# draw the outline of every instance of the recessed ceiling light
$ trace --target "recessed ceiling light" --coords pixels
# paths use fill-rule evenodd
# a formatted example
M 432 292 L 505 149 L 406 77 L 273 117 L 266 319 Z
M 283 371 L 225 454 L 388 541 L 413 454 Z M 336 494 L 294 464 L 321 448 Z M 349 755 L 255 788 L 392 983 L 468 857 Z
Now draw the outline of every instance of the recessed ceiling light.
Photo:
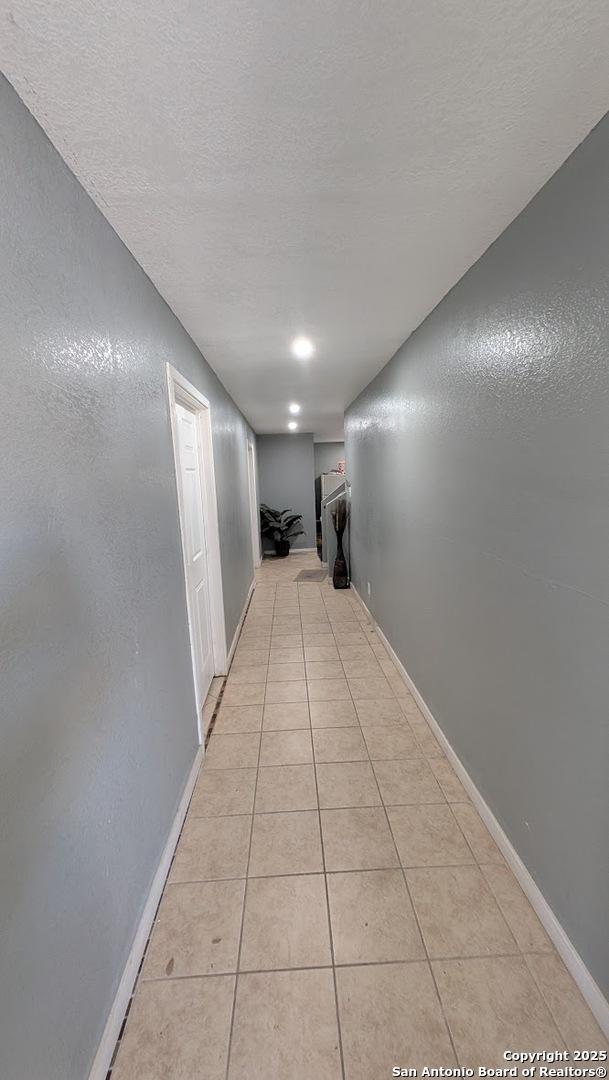
M 308 337 L 302 336 L 298 336 L 291 342 L 291 349 L 292 353 L 296 358 L 304 360 L 311 358 L 313 355 L 315 350 L 312 342 Z
M 298 425 L 296 421 L 290 421 L 288 424 L 288 430 L 293 431 L 297 430 L 298 426 Z
M 301 410 L 301 406 L 297 403 L 293 402 L 288 405 L 289 411 L 292 415 L 298 415 Z

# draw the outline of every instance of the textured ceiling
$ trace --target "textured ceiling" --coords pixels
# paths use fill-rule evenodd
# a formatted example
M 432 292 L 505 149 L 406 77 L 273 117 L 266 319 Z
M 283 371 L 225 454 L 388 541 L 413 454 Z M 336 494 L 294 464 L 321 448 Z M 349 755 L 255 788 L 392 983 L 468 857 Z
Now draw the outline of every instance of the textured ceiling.
M 285 430 L 287 400 L 302 401 L 301 428 L 323 438 L 341 438 L 343 408 L 391 356 L 397 347 L 528 201 L 609 107 L 609 6 L 605 0 L 343 0 L 103 0 L 1 0 L 0 65 L 56 146 L 191 334 L 258 432 Z M 296 333 L 310 334 L 317 346 L 316 358 L 304 364 L 289 357 L 289 341 Z

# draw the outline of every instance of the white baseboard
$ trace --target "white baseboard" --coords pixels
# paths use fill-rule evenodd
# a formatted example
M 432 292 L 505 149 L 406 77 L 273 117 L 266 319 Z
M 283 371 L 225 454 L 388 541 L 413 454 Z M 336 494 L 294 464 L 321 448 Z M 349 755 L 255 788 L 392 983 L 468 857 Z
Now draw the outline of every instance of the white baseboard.
M 460 760 L 405 667 L 352 583 L 351 589 L 374 624 L 377 633 L 441 746 L 476 808 L 524 891 L 551 940 L 577 985 L 605 1035 L 609 1038 L 609 1003 L 587 968 L 538 886 Z
M 129 954 L 89 1075 L 89 1080 L 105 1080 L 107 1075 L 126 1011 L 133 989 L 174 853 L 203 757 L 203 745 L 197 751 L 163 852 L 155 874 Z
M 237 645 L 240 634 L 250 600 L 255 587 L 256 582 L 254 577 L 250 585 L 242 611 L 232 642 L 227 658 L 227 671 L 219 673 L 225 675 L 228 673 Z

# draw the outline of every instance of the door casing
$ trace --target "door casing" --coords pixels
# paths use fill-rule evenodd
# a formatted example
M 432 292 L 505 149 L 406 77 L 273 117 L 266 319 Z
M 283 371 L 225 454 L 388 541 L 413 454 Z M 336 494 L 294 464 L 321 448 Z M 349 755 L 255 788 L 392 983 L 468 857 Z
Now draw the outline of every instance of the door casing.
M 178 401 L 196 414 L 199 438 L 198 443 L 203 484 L 203 508 L 207 545 L 207 569 L 209 589 L 211 633 L 215 675 L 225 675 L 227 671 L 227 655 L 218 516 L 213 452 L 210 403 L 200 392 L 168 362 L 166 368 L 170 419 L 175 470 L 179 521 L 182 546 L 185 595 L 187 599 L 189 586 L 187 576 L 186 551 L 183 507 L 184 503 L 179 453 L 176 407 Z M 190 605 L 186 602 L 191 648 L 191 660 L 196 701 L 197 695 L 193 650 L 195 638 L 191 624 Z M 197 712 L 197 726 L 199 742 L 203 742 L 204 737 L 202 713 L 203 702 L 199 702 Z

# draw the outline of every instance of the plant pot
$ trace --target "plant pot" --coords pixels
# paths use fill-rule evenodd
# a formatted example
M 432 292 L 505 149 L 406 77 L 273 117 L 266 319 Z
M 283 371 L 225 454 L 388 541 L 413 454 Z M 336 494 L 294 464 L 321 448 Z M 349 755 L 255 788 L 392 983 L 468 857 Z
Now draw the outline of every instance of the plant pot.
M 276 557 L 281 558 L 288 557 L 290 550 L 290 544 L 289 540 L 276 540 L 274 543 Z

